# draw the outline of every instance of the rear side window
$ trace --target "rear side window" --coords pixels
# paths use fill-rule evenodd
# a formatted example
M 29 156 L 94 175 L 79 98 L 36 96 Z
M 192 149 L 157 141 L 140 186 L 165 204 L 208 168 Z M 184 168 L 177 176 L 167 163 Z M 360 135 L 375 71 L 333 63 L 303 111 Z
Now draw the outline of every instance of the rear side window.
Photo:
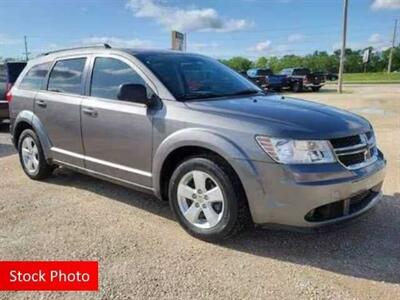
M 50 61 L 49 63 L 45 63 L 34 66 L 28 71 L 22 80 L 20 84 L 19 88 L 23 89 L 32 90 L 37 90 L 42 89 L 44 80 L 45 79 L 49 69 L 51 65 Z
M 85 64 L 86 58 L 79 58 L 75 59 L 58 60 L 50 74 L 48 86 L 48 91 L 53 91 L 72 94 L 82 94 L 82 84 L 83 72 Z
M 139 84 L 146 85 L 144 81 L 130 66 L 123 62 L 119 60 L 112 58 L 96 58 L 93 70 L 91 89 L 90 95 L 95 97 L 118 100 L 118 93 L 120 85 L 125 84 Z
M 8 66 L 8 74 L 9 82 L 12 84 L 14 84 L 18 77 L 21 73 L 26 65 L 26 63 L 9 63 Z

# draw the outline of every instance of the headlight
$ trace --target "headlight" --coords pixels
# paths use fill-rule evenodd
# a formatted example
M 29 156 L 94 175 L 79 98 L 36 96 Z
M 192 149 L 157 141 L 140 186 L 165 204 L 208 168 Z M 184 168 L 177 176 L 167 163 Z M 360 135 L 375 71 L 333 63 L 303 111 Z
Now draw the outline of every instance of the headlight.
M 324 163 L 332 163 L 337 161 L 331 149 L 328 141 L 316 140 L 298 140 L 275 138 L 271 138 L 264 136 L 256 136 L 256 140 L 261 147 L 271 158 L 277 162 L 285 164 L 301 164 Z

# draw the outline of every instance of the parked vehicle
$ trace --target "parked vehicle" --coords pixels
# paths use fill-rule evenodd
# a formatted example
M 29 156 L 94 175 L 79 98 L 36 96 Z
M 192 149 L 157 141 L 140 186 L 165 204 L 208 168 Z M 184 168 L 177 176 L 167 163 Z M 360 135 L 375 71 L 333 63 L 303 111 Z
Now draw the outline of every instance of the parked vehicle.
M 214 241 L 230 237 L 249 223 L 312 228 L 346 220 L 362 214 L 377 204 L 380 198 L 386 163 L 382 153 L 378 150 L 372 126 L 367 120 L 352 113 L 307 101 L 290 98 L 280 102 L 281 96 L 266 95 L 255 85 L 234 71 L 215 60 L 201 55 L 170 51 L 114 49 L 107 46 L 67 50 L 49 53 L 30 61 L 10 92 L 11 132 L 14 145 L 18 149 L 21 165 L 27 176 L 36 180 L 48 177 L 57 166 L 63 166 L 87 174 L 154 194 L 161 199 L 168 199 L 177 219 L 186 231 L 199 238 Z
M 315 92 L 319 91 L 322 86 L 324 85 L 325 81 L 323 76 L 318 75 L 314 74 L 307 68 L 289 68 L 281 70 L 280 75 L 286 75 L 288 79 L 288 85 L 291 90 L 295 92 L 301 92 L 306 89 L 310 89 Z
M 338 80 L 338 75 L 334 73 L 330 72 L 322 71 L 316 71 L 318 72 L 314 72 L 314 75 L 318 76 L 322 76 L 323 77 L 325 81 L 334 81 Z
M 26 64 L 25 62 L 7 62 L 3 63 L 0 63 L 0 123 L 9 118 L 9 111 L 8 107 L 7 94 L 15 82 L 19 75 L 22 71 Z
M 286 86 L 287 86 L 287 76 L 283 75 L 274 75 L 273 71 L 270 69 L 253 68 L 255 69 L 249 69 L 247 72 L 247 77 L 256 84 L 263 89 L 273 90 L 280 91 Z

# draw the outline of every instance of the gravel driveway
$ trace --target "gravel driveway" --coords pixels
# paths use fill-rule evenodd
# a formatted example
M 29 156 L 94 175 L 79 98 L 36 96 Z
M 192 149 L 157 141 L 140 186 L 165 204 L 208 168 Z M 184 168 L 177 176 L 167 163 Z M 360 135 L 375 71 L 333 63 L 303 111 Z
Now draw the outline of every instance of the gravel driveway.
M 372 115 L 373 123 L 382 134 L 381 145 L 389 153 L 388 184 L 384 187 L 385 197 L 379 206 L 368 215 L 349 223 L 319 233 L 309 234 L 278 231 L 257 228 L 243 233 L 233 239 L 218 245 L 203 242 L 188 236 L 174 220 L 167 204 L 147 195 L 63 169 L 58 170 L 53 177 L 43 182 L 30 181 L 23 173 L 4 127 L 0 133 L 0 172 L 2 176 L 0 187 L 0 260 L 100 260 L 100 293 L 0 293 L 0 299 L 141 299 L 145 298 L 164 299 L 270 299 L 394 299 L 400 296 L 400 229 L 399 146 L 396 150 L 391 142 L 399 138 L 400 92 L 393 92 L 396 102 L 384 93 L 377 93 L 374 98 L 370 93 L 364 98 L 366 87 L 354 87 L 352 93 L 338 97 L 329 91 L 319 94 L 306 93 L 300 96 L 307 98 L 318 97 L 324 99 L 333 98 L 332 102 L 321 101 L 342 107 L 353 109 L 345 99 L 358 96 L 354 109 L 360 108 L 359 101 L 370 108 L 383 106 L 394 115 Z M 364 110 L 362 114 L 370 118 Z

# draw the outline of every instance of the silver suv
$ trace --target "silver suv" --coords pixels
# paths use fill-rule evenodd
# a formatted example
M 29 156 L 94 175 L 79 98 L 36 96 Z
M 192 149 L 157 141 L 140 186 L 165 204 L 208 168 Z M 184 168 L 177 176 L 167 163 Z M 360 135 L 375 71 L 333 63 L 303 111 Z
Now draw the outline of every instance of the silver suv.
M 10 93 L 11 132 L 24 171 L 32 179 L 46 179 L 58 165 L 154 194 L 159 198 L 168 200 L 180 224 L 191 234 L 202 239 L 216 241 L 230 236 L 249 223 L 311 228 L 349 219 L 367 211 L 379 201 L 386 163 L 381 152 L 377 149 L 373 129 L 368 121 L 352 113 L 312 102 L 265 94 L 259 88 L 239 74 L 215 60 L 200 55 L 177 52 L 127 49 L 114 49 L 106 46 L 64 50 L 45 54 L 29 62 Z

